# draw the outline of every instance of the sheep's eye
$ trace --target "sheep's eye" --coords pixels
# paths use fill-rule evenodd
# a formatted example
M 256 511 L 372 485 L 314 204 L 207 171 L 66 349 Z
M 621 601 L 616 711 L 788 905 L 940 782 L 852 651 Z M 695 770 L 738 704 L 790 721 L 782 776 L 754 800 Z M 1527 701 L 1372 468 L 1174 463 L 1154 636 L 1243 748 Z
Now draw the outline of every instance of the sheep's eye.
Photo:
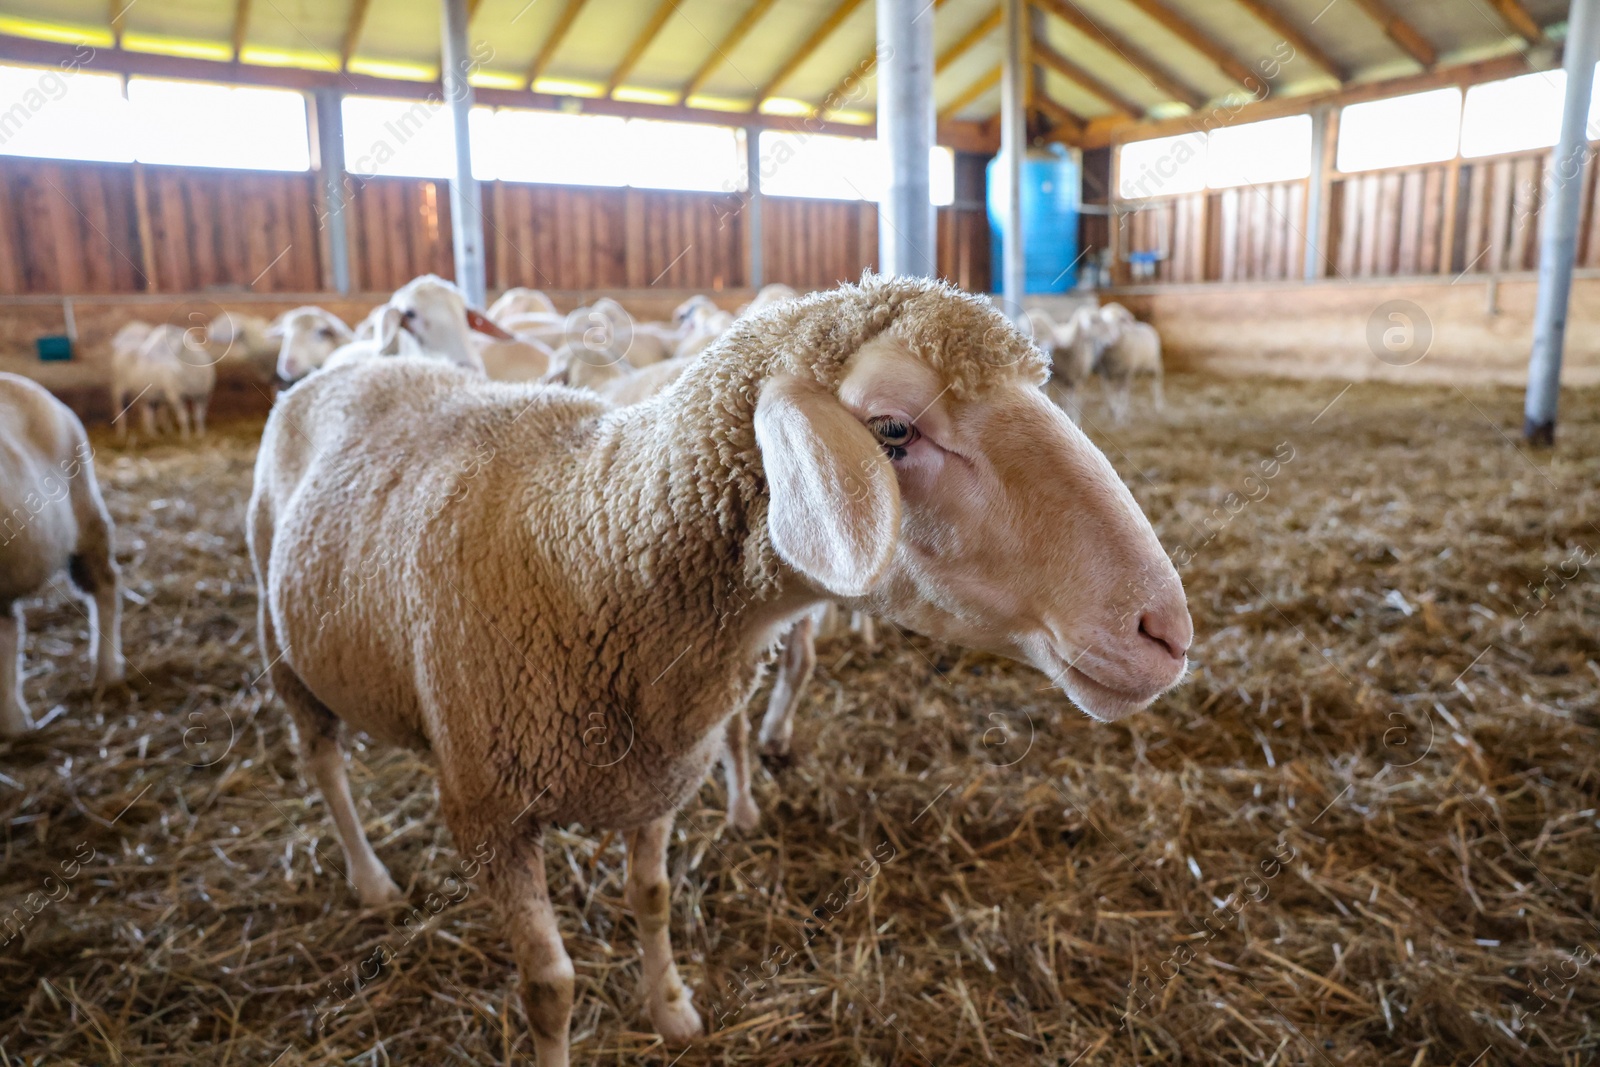
M 321 337 L 326 340 L 333 340 L 334 334 L 330 327 L 322 327 L 319 331 Z
M 403 311 L 402 316 L 403 319 L 408 322 L 416 320 L 417 315 L 416 310 L 407 308 Z
M 903 459 L 906 454 L 908 446 L 920 436 L 916 428 L 912 425 L 889 416 L 878 416 L 868 420 L 868 426 L 880 441 L 888 458 L 895 460 Z

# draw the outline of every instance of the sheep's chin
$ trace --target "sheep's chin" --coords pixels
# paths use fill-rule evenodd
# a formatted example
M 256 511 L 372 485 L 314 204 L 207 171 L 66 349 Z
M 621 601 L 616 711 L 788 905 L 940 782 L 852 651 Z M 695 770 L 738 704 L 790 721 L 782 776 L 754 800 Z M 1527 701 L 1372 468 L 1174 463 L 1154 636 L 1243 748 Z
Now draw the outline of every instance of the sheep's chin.
M 1133 694 L 1104 685 L 1076 667 L 1065 666 L 1052 676 L 1073 702 L 1091 718 L 1106 723 L 1119 721 L 1149 707 L 1159 694 L 1151 695 Z

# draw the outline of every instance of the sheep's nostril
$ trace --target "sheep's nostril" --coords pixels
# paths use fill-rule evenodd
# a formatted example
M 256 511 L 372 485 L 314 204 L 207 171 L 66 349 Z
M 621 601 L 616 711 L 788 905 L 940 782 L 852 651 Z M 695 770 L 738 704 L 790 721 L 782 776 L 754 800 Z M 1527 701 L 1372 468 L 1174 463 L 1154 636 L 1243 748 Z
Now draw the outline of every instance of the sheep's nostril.
M 1140 617 L 1138 631 L 1141 636 L 1160 646 L 1174 659 L 1181 660 L 1185 657 L 1192 637 L 1192 627 L 1186 611 L 1177 616 L 1170 616 L 1162 613 L 1148 612 Z

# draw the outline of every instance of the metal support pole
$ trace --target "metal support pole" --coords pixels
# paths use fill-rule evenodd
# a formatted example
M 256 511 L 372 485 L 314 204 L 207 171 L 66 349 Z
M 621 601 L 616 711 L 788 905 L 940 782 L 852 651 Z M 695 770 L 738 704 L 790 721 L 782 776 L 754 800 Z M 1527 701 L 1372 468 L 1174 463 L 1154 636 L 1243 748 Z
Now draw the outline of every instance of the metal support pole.
M 341 294 L 349 294 L 352 289 L 347 218 L 349 192 L 345 178 L 342 118 L 342 95 L 337 89 L 318 89 L 313 92 L 315 123 L 318 153 L 318 168 L 323 200 L 322 209 L 322 227 L 326 235 L 326 247 L 330 277 L 333 289 Z
M 1024 39 L 1026 14 L 1023 0 L 1002 0 L 1004 45 L 1001 111 L 1001 179 L 1003 183 L 1002 278 L 1003 310 L 1014 318 L 1021 319 L 1025 289 L 1024 239 L 1021 220 L 1022 163 L 1026 150 L 1026 118 L 1024 111 L 1026 69 Z
M 1547 173 L 1539 261 L 1539 283 L 1525 407 L 1524 437 L 1533 445 L 1553 445 L 1569 299 L 1578 238 L 1584 167 L 1588 150 L 1587 127 L 1595 64 L 1600 58 L 1600 0 L 1571 0 L 1564 60 L 1566 81 L 1561 133 Z
M 933 277 L 937 274 L 936 217 L 930 190 L 930 156 L 935 140 L 934 55 L 933 44 L 934 6 L 924 0 L 876 0 L 878 50 L 878 132 L 889 166 L 889 178 L 879 210 L 879 270 L 890 275 Z
M 1307 186 L 1305 227 L 1308 238 L 1304 252 L 1303 276 L 1306 281 L 1316 281 L 1322 277 L 1327 241 L 1328 218 L 1324 209 L 1327 178 L 1327 143 L 1330 109 L 1322 106 L 1311 113 L 1312 128 L 1311 169 Z
M 481 191 L 472 171 L 469 118 L 475 97 L 467 76 L 473 65 L 469 57 L 467 0 L 442 0 L 443 15 L 442 56 L 443 87 L 453 122 L 455 169 L 451 184 L 451 215 L 456 281 L 471 306 L 481 308 L 485 305 L 486 287 Z
M 745 130 L 747 165 L 747 197 L 745 211 L 745 232 L 748 262 L 747 283 L 750 288 L 759 289 L 765 285 L 763 233 L 763 193 L 761 184 L 760 132 L 758 128 L 750 127 Z

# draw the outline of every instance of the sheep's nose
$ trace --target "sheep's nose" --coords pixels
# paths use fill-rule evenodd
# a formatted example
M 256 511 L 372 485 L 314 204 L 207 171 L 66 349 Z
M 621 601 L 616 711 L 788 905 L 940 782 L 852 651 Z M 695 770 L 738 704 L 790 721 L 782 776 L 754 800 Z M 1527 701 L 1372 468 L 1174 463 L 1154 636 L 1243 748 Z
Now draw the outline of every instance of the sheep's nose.
M 1141 637 L 1161 649 L 1174 660 L 1182 662 L 1193 639 L 1193 626 L 1186 604 L 1181 597 L 1174 604 L 1164 605 L 1145 611 L 1139 619 L 1138 632 Z

